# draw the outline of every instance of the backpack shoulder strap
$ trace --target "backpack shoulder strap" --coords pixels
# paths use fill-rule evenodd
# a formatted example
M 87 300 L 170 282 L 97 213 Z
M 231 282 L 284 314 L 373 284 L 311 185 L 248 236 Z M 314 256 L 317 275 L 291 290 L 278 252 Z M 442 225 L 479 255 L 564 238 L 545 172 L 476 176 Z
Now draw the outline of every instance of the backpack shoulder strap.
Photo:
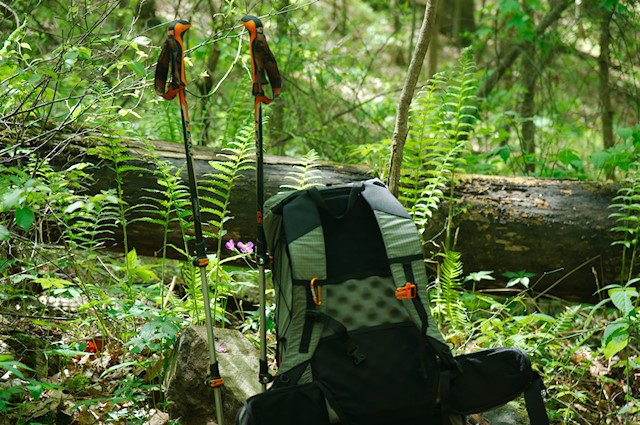
M 415 286 L 414 296 L 401 300 L 415 324 L 422 329 L 424 334 L 437 341 L 443 346 L 447 346 L 430 313 L 428 294 L 421 297 L 419 288 L 424 288 L 427 280 L 424 264 L 424 257 L 421 238 L 414 222 L 409 214 L 399 201 L 390 193 L 384 184 L 376 179 L 365 181 L 365 188 L 362 195 L 374 212 L 384 243 L 394 282 L 399 289 L 403 287 L 408 283 Z
M 297 196 L 289 200 L 283 207 L 283 228 L 290 256 L 293 284 L 308 284 L 313 278 L 321 281 L 326 280 L 327 274 L 325 243 L 321 220 L 318 210 L 313 200 L 303 191 Z

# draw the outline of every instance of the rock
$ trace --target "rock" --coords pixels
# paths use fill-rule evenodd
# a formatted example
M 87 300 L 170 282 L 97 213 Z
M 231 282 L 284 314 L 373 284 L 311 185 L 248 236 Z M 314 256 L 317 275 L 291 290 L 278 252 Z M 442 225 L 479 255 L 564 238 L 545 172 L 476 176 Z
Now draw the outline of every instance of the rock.
M 168 413 L 172 419 L 180 419 L 180 425 L 214 425 L 216 417 L 214 395 L 214 390 L 205 385 L 204 381 L 209 375 L 209 354 L 206 328 L 202 326 L 191 326 L 183 331 L 171 356 L 166 383 L 166 393 L 169 404 Z M 222 388 L 223 414 L 225 425 L 233 424 L 237 412 L 247 398 L 260 392 L 261 386 L 258 381 L 258 349 L 240 332 L 234 330 L 215 328 L 217 356 L 220 366 L 220 373 L 224 381 Z
M 57 356 L 49 356 L 46 352 L 51 348 L 46 340 L 37 336 L 22 332 L 16 331 L 5 337 L 4 341 L 13 353 L 15 353 L 14 358 L 32 369 L 36 379 L 44 379 L 57 372 L 57 367 L 59 360 Z
M 168 414 L 161 411 L 156 410 L 151 417 L 144 425 L 166 425 L 170 420 L 170 418 Z
M 527 412 L 516 403 L 514 401 L 486 412 L 482 413 L 482 416 L 492 425 L 513 425 L 528 424 L 529 422 Z

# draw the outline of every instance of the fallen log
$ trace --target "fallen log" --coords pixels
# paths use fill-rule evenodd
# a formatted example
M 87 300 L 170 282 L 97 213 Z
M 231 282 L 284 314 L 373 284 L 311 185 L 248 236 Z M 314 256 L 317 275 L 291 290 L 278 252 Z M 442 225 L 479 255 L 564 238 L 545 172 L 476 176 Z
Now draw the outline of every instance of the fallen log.
M 458 229 L 456 250 L 461 251 L 465 273 L 490 269 L 497 280 L 480 282 L 475 288 L 503 287 L 507 280 L 502 273 L 524 271 L 537 274 L 531 280 L 534 292 L 579 301 L 595 301 L 596 289 L 619 279 L 621 248 L 610 244 L 619 236 L 609 230 L 616 224 L 609 216 L 612 211 L 608 207 L 617 191 L 616 185 L 586 181 L 468 175 L 462 177 L 455 189 L 455 196 L 465 211 L 455 217 L 454 226 Z M 255 176 L 251 169 L 238 176 L 230 201 L 231 221 L 227 222 L 225 240 L 255 241 L 256 225 Z M 150 194 L 147 189 L 159 188 L 147 147 L 138 142 L 126 142 L 131 154 L 139 159 L 134 164 L 145 171 L 132 171 L 125 176 L 123 188 L 125 201 L 131 205 L 143 202 Z M 114 177 L 109 162 L 87 154 L 87 144 L 73 142 L 66 148 L 66 157 L 58 156 L 58 163 L 83 160 L 94 164 L 89 170 L 96 181 L 89 187 L 92 193 L 114 187 Z M 138 221 L 128 227 L 128 242 L 140 255 L 155 256 L 160 254 L 164 236 L 162 227 Z M 322 184 L 339 184 L 371 178 L 370 170 L 364 166 L 321 163 L 315 169 Z M 265 156 L 265 197 L 276 194 L 298 161 L 286 157 Z M 205 174 L 216 172 L 208 162 L 220 159 L 219 154 L 212 149 L 195 146 L 194 151 L 198 181 L 206 184 Z M 180 169 L 184 163 L 183 145 L 154 141 L 155 154 Z M 439 243 L 444 225 L 446 204 L 430 221 L 424 235 L 435 244 Z M 167 243 L 183 247 L 181 231 L 175 222 L 169 228 Z M 122 235 L 120 231 L 110 249 L 122 250 Z M 215 252 L 218 241 L 209 239 L 208 251 Z M 180 253 L 170 248 L 167 255 L 171 258 L 181 258 Z M 208 223 L 204 213 L 205 230 L 215 231 Z M 181 177 L 186 181 L 186 170 Z
M 610 230 L 616 225 L 609 207 L 619 187 L 609 183 L 570 180 L 466 175 L 455 188 L 455 195 L 464 211 L 453 220 L 457 231 L 457 250 L 461 252 L 465 272 L 493 270 L 493 276 L 505 283 L 504 273 L 525 271 L 536 275 L 530 278 L 532 290 L 539 295 L 548 294 L 575 301 L 594 302 L 603 294 L 595 295 L 599 288 L 619 280 L 622 248 L 611 244 L 621 236 Z M 440 214 L 432 220 L 425 234 L 429 238 L 441 231 L 444 221 L 441 207 Z

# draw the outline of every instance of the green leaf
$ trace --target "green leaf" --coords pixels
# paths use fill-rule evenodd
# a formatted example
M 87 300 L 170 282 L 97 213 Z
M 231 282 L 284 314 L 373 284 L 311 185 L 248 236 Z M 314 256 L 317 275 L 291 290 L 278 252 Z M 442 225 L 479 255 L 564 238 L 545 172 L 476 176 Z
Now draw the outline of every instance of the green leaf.
M 619 319 L 615 321 L 608 324 L 603 332 L 602 341 L 605 345 L 617 334 L 624 334 L 628 335 L 629 323 L 625 320 Z
M 146 71 L 144 65 L 139 62 L 135 61 L 133 61 L 129 63 L 130 68 L 140 75 L 146 75 Z M 126 110 L 128 111 L 139 118 L 140 118 L 140 116 L 132 111 L 133 110 Z
M 599 151 L 592 153 L 589 157 L 591 161 L 596 168 L 601 168 L 610 161 L 613 155 L 611 153 L 604 151 Z
M 29 385 L 25 386 L 31 396 L 36 400 L 38 400 L 43 392 L 44 388 L 43 388 L 42 384 L 36 381 L 32 381 Z
M 139 36 L 132 40 L 132 42 L 137 44 L 138 45 L 146 46 L 150 44 L 152 40 L 148 37 L 144 36 Z
M 616 131 L 617 135 L 624 141 L 628 140 L 633 134 L 634 133 L 634 129 L 629 127 L 618 127 Z
M 141 363 L 138 361 L 129 361 L 121 364 L 115 365 L 110 367 L 103 372 L 100 376 L 100 378 L 102 378 L 112 371 L 120 369 L 126 367 L 139 364 Z
M 6 241 L 10 239 L 10 233 L 8 229 L 3 225 L 0 224 L 0 241 Z
M 18 368 L 32 371 L 34 370 L 18 361 L 13 360 L 13 356 L 2 354 L 0 354 L 0 369 L 5 369 L 20 378 L 25 379 L 24 375 L 22 373 Z
M 126 256 L 126 261 L 129 267 L 133 267 L 137 262 L 138 260 L 137 253 L 135 249 L 132 249 Z
M 55 287 L 59 289 L 65 288 L 66 286 L 73 285 L 73 283 L 69 281 L 61 279 L 55 278 L 39 278 L 34 280 L 34 282 L 39 283 L 43 289 L 48 289 L 52 287 Z
M 610 333 L 607 339 L 603 338 L 603 342 L 606 342 L 603 350 L 606 358 L 609 359 L 622 350 L 628 345 L 629 341 L 630 335 L 628 331 L 628 325 L 626 324 L 622 327 L 616 327 L 616 329 Z M 609 324 L 605 330 L 605 335 L 611 325 L 616 325 L 616 322 Z
M 33 213 L 29 207 L 20 208 L 16 209 L 15 214 L 15 218 L 17 225 L 24 229 L 24 230 L 28 230 L 34 220 L 34 216 Z
M 638 297 L 638 293 L 636 289 L 627 287 L 628 288 L 618 288 L 609 290 L 609 295 L 612 301 L 616 307 L 622 312 L 624 316 L 628 316 L 634 309 L 632 299 Z
M 471 280 L 477 282 L 479 282 L 483 280 L 495 280 L 495 279 L 492 275 L 493 271 L 477 271 L 479 272 L 474 272 L 470 273 L 467 277 L 464 278 L 465 282 Z
M 19 207 L 21 195 L 24 193 L 24 189 L 17 189 L 15 190 L 9 190 L 8 194 L 4 194 L 2 200 L 2 210 L 7 211 Z
M 65 208 L 64 213 L 66 214 L 70 214 L 82 207 L 84 206 L 85 202 L 80 200 L 77 200 Z

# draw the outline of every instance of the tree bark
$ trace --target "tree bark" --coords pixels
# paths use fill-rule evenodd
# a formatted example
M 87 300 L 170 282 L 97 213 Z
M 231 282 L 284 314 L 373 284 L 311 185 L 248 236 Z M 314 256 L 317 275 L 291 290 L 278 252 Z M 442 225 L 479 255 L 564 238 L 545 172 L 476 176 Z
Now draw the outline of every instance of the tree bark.
M 600 21 L 600 37 L 599 41 L 600 47 L 600 55 L 598 59 L 599 71 L 599 97 L 601 110 L 602 124 L 602 133 L 604 149 L 612 148 L 614 144 L 613 131 L 613 113 L 610 96 L 609 70 L 610 56 L 609 51 L 611 38 L 610 33 L 610 22 L 612 18 L 614 7 L 610 11 L 603 8 L 601 13 L 603 18 Z M 614 171 L 613 168 L 608 172 L 608 178 L 614 178 Z
M 439 2 L 438 9 L 434 20 L 432 32 L 432 37 L 430 41 L 427 53 L 427 69 L 426 74 L 427 80 L 431 79 L 436 73 L 438 69 L 438 65 L 440 50 L 440 43 L 439 38 L 440 28 L 441 12 L 443 8 L 443 3 Z
M 609 230 L 615 225 L 608 207 L 618 188 L 612 184 L 567 180 L 480 176 L 462 176 L 454 196 L 466 210 L 454 218 L 454 225 L 458 230 L 456 250 L 461 251 L 465 273 L 492 269 L 496 282 L 483 282 L 475 288 L 486 288 L 487 284 L 504 288 L 502 273 L 525 270 L 536 274 L 534 290 L 577 301 L 594 301 L 597 288 L 613 282 L 620 276 L 620 246 L 610 246 L 618 236 Z M 226 224 L 225 240 L 255 241 L 255 173 L 251 169 L 241 175 L 231 196 L 230 210 L 234 218 Z M 159 188 L 146 148 L 140 143 L 129 142 L 130 152 L 141 159 L 136 165 L 149 171 L 126 174 L 124 185 L 124 201 L 131 205 L 147 202 L 144 197 L 156 196 L 144 189 Z M 89 171 L 95 176 L 89 191 L 96 192 L 114 187 L 113 175 L 108 163 L 86 155 L 86 147 L 75 142 L 56 161 L 61 167 L 84 160 L 94 164 Z M 162 227 L 139 221 L 128 228 L 128 242 L 140 255 L 157 256 L 161 251 L 164 234 Z M 317 168 L 322 184 L 339 184 L 371 178 L 369 167 L 321 162 Z M 278 193 L 281 185 L 287 183 L 286 177 L 299 162 L 291 158 L 265 156 L 265 197 Z M 196 171 L 200 185 L 206 185 L 206 174 L 215 172 L 208 162 L 220 159 L 212 149 L 194 146 Z M 155 153 L 179 168 L 185 164 L 183 148 L 180 144 L 155 142 Z M 425 231 L 425 239 L 440 244 L 448 206 L 443 204 Z M 183 247 L 181 231 L 173 224 L 168 233 L 168 243 Z M 120 231 L 110 249 L 122 251 L 122 236 Z M 207 240 L 209 252 L 215 252 L 217 240 Z M 170 258 L 181 258 L 178 252 L 169 250 Z M 208 215 L 203 213 L 203 228 L 207 229 Z M 186 171 L 182 177 L 186 181 Z
M 536 85 L 538 77 L 538 65 L 536 61 L 536 40 L 528 40 L 523 43 L 523 55 L 521 59 L 521 83 L 524 91 L 520 106 L 521 128 L 521 145 L 524 162 L 524 167 L 526 174 L 531 175 L 535 170 L 535 162 L 531 160 L 535 154 L 536 144 L 535 140 L 536 130 L 534 119 L 535 111 L 535 99 Z M 533 16 L 532 8 L 524 2 L 522 6 L 529 16 Z
M 434 23 L 438 0 L 428 0 L 426 5 L 424 18 L 422 24 L 419 36 L 409 67 L 404 85 L 400 97 L 396 116 L 395 127 L 392 139 L 392 149 L 389 169 L 387 179 L 387 183 L 391 192 L 396 196 L 398 195 L 399 182 L 403 156 L 403 151 L 408 131 L 408 115 L 415 88 L 423 65 L 425 56 L 431 39 L 433 23 Z
M 531 279 L 533 292 L 549 294 L 573 301 L 594 302 L 601 296 L 596 294 L 598 289 L 619 280 L 622 247 L 610 245 L 622 236 L 610 230 L 615 224 L 609 206 L 619 187 L 614 184 L 573 180 L 545 179 L 525 177 L 463 176 L 455 189 L 454 197 L 465 211 L 454 218 L 453 226 L 457 229 L 457 251 L 461 252 L 465 273 L 492 269 L 494 277 L 504 285 L 503 273 L 523 270 L 537 274 Z M 445 236 L 441 234 L 447 212 L 444 204 L 433 218 L 425 232 L 425 240 L 433 239 L 439 245 Z

